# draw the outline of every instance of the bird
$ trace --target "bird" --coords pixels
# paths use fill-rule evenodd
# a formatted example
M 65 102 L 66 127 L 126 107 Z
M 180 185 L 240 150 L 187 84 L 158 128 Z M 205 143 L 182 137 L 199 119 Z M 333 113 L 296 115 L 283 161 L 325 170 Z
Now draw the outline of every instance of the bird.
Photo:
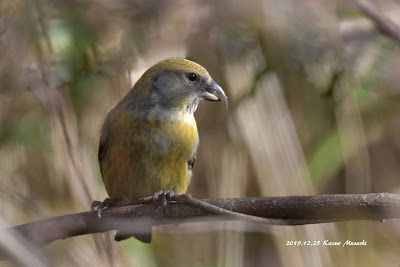
M 216 101 L 224 101 L 227 110 L 228 102 L 225 92 L 214 80 L 205 68 L 193 61 L 183 58 L 168 58 L 149 68 L 139 79 L 127 94 L 107 115 L 102 126 L 98 153 L 98 157 L 102 178 L 109 198 L 102 203 L 94 201 L 92 205 L 100 208 L 127 205 L 141 198 L 152 196 L 155 200 L 162 195 L 166 206 L 166 198 L 177 195 L 186 193 L 190 182 L 199 142 L 198 130 L 194 114 L 201 100 Z M 144 243 L 151 243 L 151 225 L 150 232 L 132 235 Z M 116 241 L 124 240 L 133 234 L 119 232 L 115 237 Z

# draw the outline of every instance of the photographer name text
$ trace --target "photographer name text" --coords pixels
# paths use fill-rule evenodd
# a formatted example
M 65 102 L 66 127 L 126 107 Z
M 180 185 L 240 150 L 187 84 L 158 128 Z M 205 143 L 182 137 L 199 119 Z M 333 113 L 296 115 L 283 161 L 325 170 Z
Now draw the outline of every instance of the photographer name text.
M 343 242 L 341 241 L 335 241 L 327 240 L 321 241 L 317 240 L 319 241 L 286 241 L 286 246 L 321 246 L 319 245 L 328 246 L 344 246 L 342 247 L 349 246 L 367 246 L 367 241 L 365 240 L 359 241 L 355 241 L 347 240 Z

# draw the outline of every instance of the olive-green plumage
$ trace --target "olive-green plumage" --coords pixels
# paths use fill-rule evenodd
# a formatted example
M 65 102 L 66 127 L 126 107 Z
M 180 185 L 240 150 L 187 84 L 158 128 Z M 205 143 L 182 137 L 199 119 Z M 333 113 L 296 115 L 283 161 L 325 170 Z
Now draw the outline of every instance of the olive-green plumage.
M 180 58 L 171 58 L 163 61 L 155 65 L 145 72 L 132 89 L 107 116 L 102 129 L 98 156 L 103 180 L 108 194 L 112 201 L 118 205 L 124 205 L 143 197 L 151 196 L 157 191 L 171 190 L 177 194 L 185 193 L 190 182 L 191 172 L 199 142 L 197 127 L 193 114 L 198 104 L 201 99 L 214 100 L 223 99 L 227 105 L 227 99 L 223 91 L 203 67 L 191 61 Z

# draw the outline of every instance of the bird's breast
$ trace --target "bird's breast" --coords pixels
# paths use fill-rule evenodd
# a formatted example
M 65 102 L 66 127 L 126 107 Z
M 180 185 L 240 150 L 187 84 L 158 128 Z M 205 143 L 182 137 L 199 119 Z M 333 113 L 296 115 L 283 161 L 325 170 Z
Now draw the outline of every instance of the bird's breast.
M 163 134 L 159 135 L 163 140 L 153 140 L 159 144 L 160 149 L 157 153 L 162 157 L 157 157 L 157 174 L 152 174 L 160 184 L 162 190 L 168 189 L 180 194 L 185 193 L 190 180 L 191 173 L 188 167 L 188 162 L 196 152 L 199 141 L 196 122 L 192 114 L 182 116 L 175 120 L 162 122 L 159 129 Z M 166 144 L 165 150 L 163 149 Z
M 199 141 L 196 122 L 192 114 L 184 114 L 173 118 L 165 116 L 161 117 L 141 117 L 124 110 L 114 110 L 111 116 L 113 120 L 104 125 L 106 129 L 103 134 L 107 133 L 107 147 L 106 152 L 100 163 L 102 167 L 103 179 L 110 197 L 124 199 L 128 203 L 138 198 L 148 196 L 159 190 L 172 190 L 179 194 L 186 192 L 190 179 L 190 173 L 187 162 L 195 155 Z
M 185 114 L 179 119 L 171 123 L 167 129 L 167 130 L 174 139 L 175 143 L 181 145 L 190 149 L 190 153 L 194 153 L 193 149 L 197 148 L 198 140 L 198 134 L 196 122 L 194 116 L 191 114 Z

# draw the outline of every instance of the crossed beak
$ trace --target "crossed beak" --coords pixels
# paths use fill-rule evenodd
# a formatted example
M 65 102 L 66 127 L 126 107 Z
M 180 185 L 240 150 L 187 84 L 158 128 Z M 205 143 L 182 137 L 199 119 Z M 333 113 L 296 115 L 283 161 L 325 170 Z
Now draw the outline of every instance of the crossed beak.
M 209 101 L 219 101 L 223 100 L 225 104 L 226 109 L 228 109 L 228 100 L 226 95 L 222 88 L 214 81 L 212 81 L 211 85 L 209 85 L 206 89 L 206 91 L 202 94 L 203 98 Z

